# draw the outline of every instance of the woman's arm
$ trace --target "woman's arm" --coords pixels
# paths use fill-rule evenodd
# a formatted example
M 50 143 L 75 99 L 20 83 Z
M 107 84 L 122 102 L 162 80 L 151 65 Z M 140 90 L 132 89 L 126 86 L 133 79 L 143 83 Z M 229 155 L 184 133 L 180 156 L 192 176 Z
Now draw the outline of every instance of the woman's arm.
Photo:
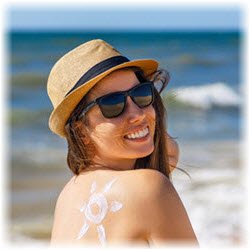
M 179 158 L 179 147 L 177 142 L 167 133 L 166 132 L 167 148 L 167 152 L 169 159 L 169 163 L 171 171 L 175 168 L 176 168 Z

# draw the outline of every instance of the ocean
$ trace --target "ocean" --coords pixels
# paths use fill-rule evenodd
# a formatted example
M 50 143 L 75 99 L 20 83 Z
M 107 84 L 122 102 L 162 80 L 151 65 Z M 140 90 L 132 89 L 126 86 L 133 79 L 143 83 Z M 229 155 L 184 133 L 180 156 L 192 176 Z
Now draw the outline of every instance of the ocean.
M 244 209 L 245 191 L 242 179 L 243 168 L 240 156 L 240 148 L 242 141 L 242 116 L 243 94 L 241 50 L 242 34 L 236 31 L 228 32 L 136 32 L 68 32 L 64 32 L 10 32 L 7 37 L 9 62 L 8 69 L 9 87 L 8 110 L 9 140 L 11 156 L 10 163 L 10 186 L 9 191 L 10 199 L 9 241 L 19 243 L 48 244 L 49 240 L 55 203 L 58 194 L 71 175 L 66 164 L 67 145 L 65 141 L 52 133 L 48 127 L 48 120 L 52 107 L 46 92 L 46 84 L 48 75 L 55 62 L 68 51 L 89 40 L 99 38 L 111 44 L 130 59 L 151 58 L 158 60 L 161 68 L 169 70 L 171 79 L 162 96 L 168 115 L 167 121 L 169 134 L 176 138 L 180 148 L 180 156 L 179 167 L 185 170 L 191 175 L 191 180 L 180 171 L 176 170 L 173 175 L 173 183 L 182 199 L 201 245 L 222 246 L 243 245 L 245 228 L 244 224 L 245 218 Z

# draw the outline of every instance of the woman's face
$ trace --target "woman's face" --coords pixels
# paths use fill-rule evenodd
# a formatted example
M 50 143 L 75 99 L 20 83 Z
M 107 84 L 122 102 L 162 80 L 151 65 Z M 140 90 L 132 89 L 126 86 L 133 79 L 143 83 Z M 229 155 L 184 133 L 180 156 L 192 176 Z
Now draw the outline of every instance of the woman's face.
M 91 139 L 94 141 L 97 152 L 97 157 L 108 164 L 122 164 L 123 161 L 126 162 L 134 163 L 136 159 L 144 157 L 152 153 L 154 149 L 155 114 L 155 111 L 152 105 L 141 109 L 134 103 L 130 97 L 127 97 L 127 103 L 124 111 L 120 116 L 113 118 L 105 118 L 102 114 L 97 104 L 87 112 L 87 117 Z M 98 83 L 89 94 L 88 103 L 98 97 L 114 92 L 127 90 L 140 83 L 139 82 L 135 74 L 132 70 L 119 70 L 112 73 Z M 148 129 L 149 133 L 145 137 L 132 139 L 138 132 Z

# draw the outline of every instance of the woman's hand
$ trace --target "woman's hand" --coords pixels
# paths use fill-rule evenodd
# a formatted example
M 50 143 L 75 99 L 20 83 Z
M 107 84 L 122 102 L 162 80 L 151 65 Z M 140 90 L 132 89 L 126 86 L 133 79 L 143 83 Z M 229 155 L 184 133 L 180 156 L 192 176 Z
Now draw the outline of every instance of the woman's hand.
M 178 162 L 179 156 L 179 147 L 177 142 L 167 133 L 166 132 L 167 148 L 167 152 L 169 160 L 170 170 L 173 171 L 176 167 Z

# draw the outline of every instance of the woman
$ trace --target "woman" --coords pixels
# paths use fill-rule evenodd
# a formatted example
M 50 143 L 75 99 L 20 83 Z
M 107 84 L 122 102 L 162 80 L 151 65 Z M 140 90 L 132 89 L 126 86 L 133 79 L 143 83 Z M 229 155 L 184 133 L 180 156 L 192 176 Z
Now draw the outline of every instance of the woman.
M 164 107 L 159 94 L 168 82 L 168 74 L 164 75 L 164 71 L 157 71 L 158 63 L 154 60 L 147 59 L 130 61 L 105 41 L 97 39 L 83 44 L 63 56 L 52 69 L 48 81 L 48 94 L 54 107 L 49 122 L 50 129 L 55 133 L 67 139 L 68 145 L 68 153 L 67 162 L 74 175 L 64 188 L 57 201 L 51 240 L 51 244 L 75 244 L 79 245 L 94 244 L 108 245 L 117 244 L 133 245 L 137 244 L 156 245 L 179 241 L 191 243 L 198 243 L 185 210 L 179 197 L 170 181 L 170 173 L 177 164 L 178 156 L 178 146 L 166 133 Z M 163 83 L 161 89 L 157 91 L 157 86 L 159 82 Z

